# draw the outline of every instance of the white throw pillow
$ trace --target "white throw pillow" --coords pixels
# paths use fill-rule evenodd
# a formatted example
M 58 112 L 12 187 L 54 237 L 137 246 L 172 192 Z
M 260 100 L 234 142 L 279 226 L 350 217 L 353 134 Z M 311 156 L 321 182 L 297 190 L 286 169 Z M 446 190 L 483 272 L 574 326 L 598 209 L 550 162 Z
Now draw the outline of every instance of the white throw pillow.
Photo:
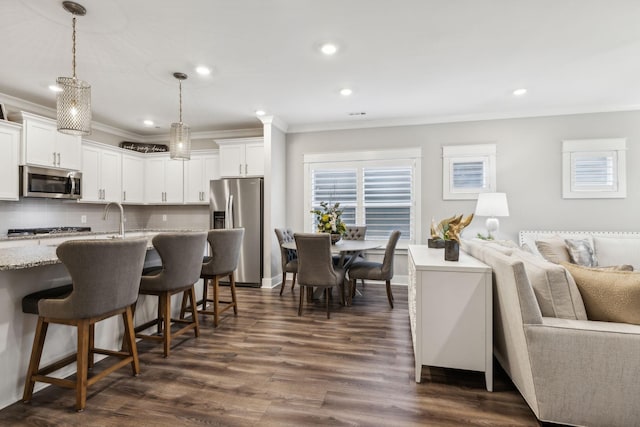
M 595 252 L 598 258 L 599 265 L 607 266 L 612 265 L 629 264 L 633 266 L 636 271 L 640 270 L 640 238 L 632 238 L 594 237 Z

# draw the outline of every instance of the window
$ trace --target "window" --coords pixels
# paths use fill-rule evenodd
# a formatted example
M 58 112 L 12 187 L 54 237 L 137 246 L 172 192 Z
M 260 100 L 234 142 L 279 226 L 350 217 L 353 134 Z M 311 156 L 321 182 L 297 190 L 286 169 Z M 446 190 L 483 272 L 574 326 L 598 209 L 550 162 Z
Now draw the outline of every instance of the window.
M 563 141 L 563 198 L 626 198 L 626 166 L 625 162 L 626 144 L 626 139 L 622 138 L 610 139 L 568 140 Z
M 477 145 L 465 145 L 443 146 L 443 200 L 458 199 L 476 199 L 478 193 L 487 192 L 495 192 L 496 186 L 495 160 L 496 154 L 496 144 L 479 144 Z
M 340 207 L 344 210 L 343 221 L 349 225 L 367 224 L 366 239 L 371 240 L 387 240 L 392 230 L 400 230 L 404 241 L 415 242 L 420 226 L 416 220 L 419 216 L 419 202 L 415 199 L 419 192 L 420 172 L 419 149 L 402 149 L 393 151 L 337 153 L 305 156 L 306 199 L 309 203 L 308 211 L 319 208 L 321 202 L 340 203 Z M 305 228 L 310 231 L 315 230 L 314 215 L 306 215 Z M 341 160 L 328 160 L 337 158 Z

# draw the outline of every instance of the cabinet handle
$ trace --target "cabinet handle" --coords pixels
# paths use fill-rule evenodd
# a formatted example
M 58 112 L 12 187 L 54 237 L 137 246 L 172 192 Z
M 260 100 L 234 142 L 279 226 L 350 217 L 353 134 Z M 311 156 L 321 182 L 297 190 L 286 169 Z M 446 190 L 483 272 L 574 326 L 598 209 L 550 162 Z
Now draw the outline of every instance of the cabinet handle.
M 61 163 L 60 157 L 61 157 L 60 153 L 57 153 L 58 163 L 58 167 L 60 167 Z
M 127 190 L 123 191 L 123 201 L 126 201 L 126 191 Z
M 242 175 L 242 164 L 239 164 L 239 175 Z
M 53 152 L 53 165 L 56 166 L 56 154 L 57 153 Z
M 245 164 L 245 175 L 248 175 L 248 164 Z

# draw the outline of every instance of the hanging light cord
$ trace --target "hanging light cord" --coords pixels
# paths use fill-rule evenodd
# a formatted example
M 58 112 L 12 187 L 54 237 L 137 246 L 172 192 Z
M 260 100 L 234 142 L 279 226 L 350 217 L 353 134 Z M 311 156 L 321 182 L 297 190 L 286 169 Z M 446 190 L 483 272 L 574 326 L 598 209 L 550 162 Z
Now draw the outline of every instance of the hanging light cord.
M 179 121 L 182 125 L 182 84 L 182 80 L 179 80 Z
M 72 61 L 73 75 L 73 79 L 76 79 L 76 18 L 77 17 L 73 16 L 73 20 L 72 45 Z

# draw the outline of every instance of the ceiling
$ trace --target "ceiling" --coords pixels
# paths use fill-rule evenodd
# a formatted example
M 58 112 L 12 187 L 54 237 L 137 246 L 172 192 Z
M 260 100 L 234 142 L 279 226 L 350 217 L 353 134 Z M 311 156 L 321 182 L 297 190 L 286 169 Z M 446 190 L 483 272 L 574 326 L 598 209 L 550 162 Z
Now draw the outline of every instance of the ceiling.
M 196 132 L 257 128 L 262 127 L 254 112 L 260 109 L 284 122 L 290 132 L 342 128 L 639 109 L 640 101 L 640 2 L 634 0 L 547 0 L 525 1 L 503 0 L 188 0 L 79 0 L 88 13 L 77 21 L 77 76 L 92 85 L 93 121 L 142 136 L 167 134 L 171 122 L 178 121 L 178 84 L 172 75 L 176 70 L 190 75 L 183 85 L 184 121 Z M 0 59 L 0 93 L 55 109 L 55 95 L 48 88 L 58 76 L 71 76 L 71 17 L 58 0 L 0 0 Z M 337 43 L 340 50 L 331 57 L 321 54 L 318 48 L 325 40 Z M 194 72 L 197 65 L 207 65 L 213 72 L 205 78 Z M 527 95 L 517 97 L 511 94 L 517 88 L 527 88 Z M 338 94 L 346 86 L 354 91 L 348 98 Z M 144 127 L 144 119 L 152 119 L 156 126 Z

